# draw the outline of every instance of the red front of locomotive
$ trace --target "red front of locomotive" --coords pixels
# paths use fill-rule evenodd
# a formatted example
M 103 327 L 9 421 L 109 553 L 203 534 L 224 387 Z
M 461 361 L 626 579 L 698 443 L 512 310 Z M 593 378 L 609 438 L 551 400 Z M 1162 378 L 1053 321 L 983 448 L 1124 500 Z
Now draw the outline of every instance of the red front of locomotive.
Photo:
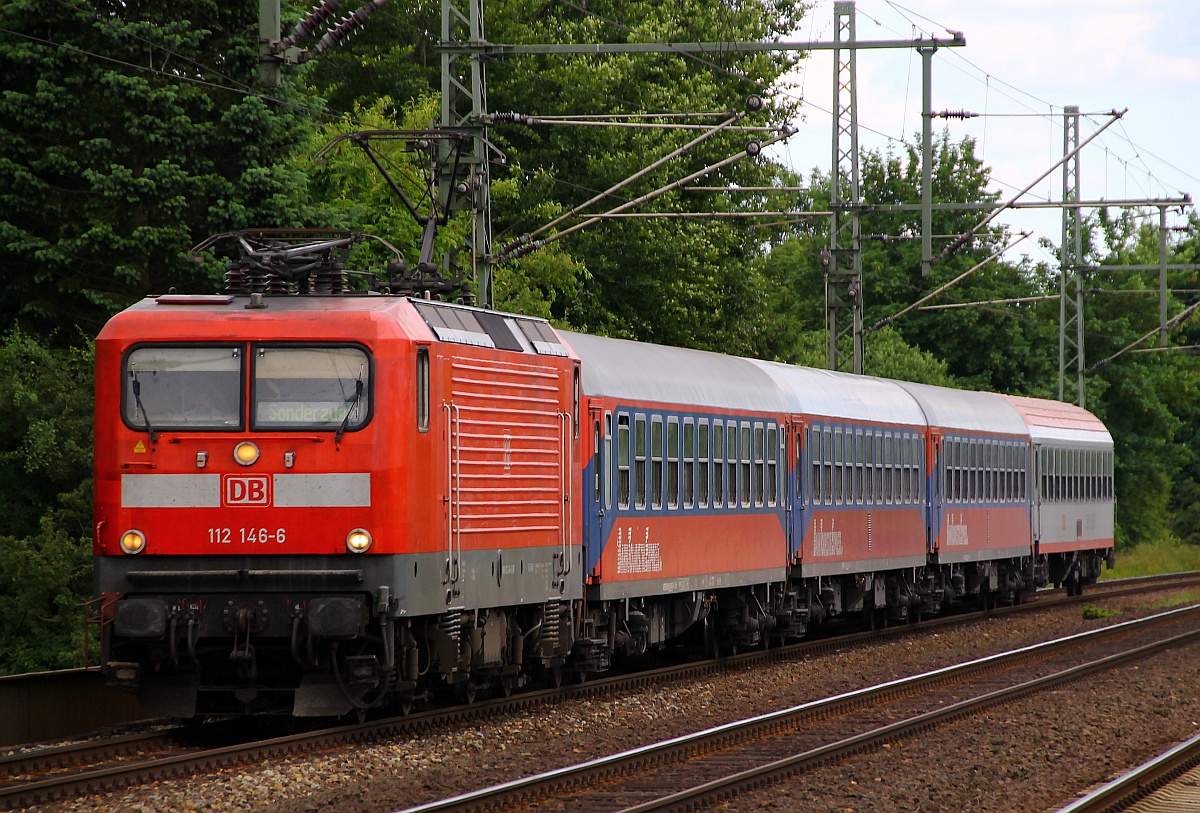
M 341 710 L 345 684 L 377 685 L 386 656 L 363 643 L 377 610 L 395 603 L 393 559 L 434 540 L 435 503 L 416 494 L 430 479 L 420 469 L 434 442 L 420 431 L 416 388 L 418 345 L 411 337 L 427 333 L 405 300 L 380 297 L 270 298 L 177 296 L 147 299 L 113 318 L 96 341 L 95 576 L 97 592 L 104 596 L 104 665 L 114 683 L 136 690 L 151 712 L 183 717 L 219 711 L 294 711 L 317 713 Z M 312 669 L 324 659 L 345 671 Z

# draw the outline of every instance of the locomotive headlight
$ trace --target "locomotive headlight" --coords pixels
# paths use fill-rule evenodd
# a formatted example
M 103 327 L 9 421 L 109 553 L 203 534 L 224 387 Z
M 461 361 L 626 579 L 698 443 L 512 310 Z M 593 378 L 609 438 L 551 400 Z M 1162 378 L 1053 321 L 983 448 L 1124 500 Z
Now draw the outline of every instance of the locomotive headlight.
M 365 553 L 371 546 L 373 541 L 369 532 L 364 529 L 359 528 L 354 530 L 349 533 L 346 539 L 346 546 L 349 551 L 353 553 Z
M 237 463 L 244 466 L 249 466 L 256 462 L 259 457 L 260 451 L 256 444 L 247 440 L 238 444 L 234 450 L 234 457 Z
M 134 530 L 128 530 L 120 538 L 120 546 L 123 552 L 130 555 L 140 554 L 145 548 L 146 544 L 145 536 L 139 531 Z

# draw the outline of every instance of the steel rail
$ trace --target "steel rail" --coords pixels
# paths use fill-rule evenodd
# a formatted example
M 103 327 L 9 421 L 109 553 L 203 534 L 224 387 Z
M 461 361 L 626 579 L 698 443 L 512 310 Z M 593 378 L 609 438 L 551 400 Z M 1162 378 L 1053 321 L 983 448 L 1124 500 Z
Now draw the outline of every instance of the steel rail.
M 754 789 L 786 779 L 799 772 L 907 737 L 995 706 L 1014 701 L 1039 692 L 1065 685 L 1125 663 L 1142 659 L 1166 649 L 1200 639 L 1200 630 L 1193 630 L 1176 636 L 977 697 L 920 715 L 747 771 L 705 784 L 652 802 L 623 809 L 619 813 L 664 813 L 668 811 L 691 811 L 702 805 L 731 798 L 741 791 Z
M 971 624 L 983 619 L 1200 584 L 1200 571 L 1107 582 L 1086 597 L 1067 597 L 1059 591 L 1046 591 L 1034 602 L 991 609 L 986 612 L 939 617 L 916 624 L 903 624 L 876 631 L 866 631 L 682 665 L 674 665 L 626 675 L 616 675 L 558 689 L 542 689 L 447 709 L 433 709 L 405 716 L 320 730 L 159 759 L 144 760 L 126 765 L 29 782 L 0 785 L 0 809 L 36 804 L 155 780 L 324 748 L 367 744 L 394 737 L 420 735 L 462 723 L 473 723 L 518 711 L 533 709 L 566 699 L 599 697 L 769 664 L 787 662 L 845 650 L 849 646 L 925 633 L 955 625 Z M 43 766 L 61 766 L 55 754 L 76 765 L 101 760 L 107 745 L 80 743 L 13 754 L 0 760 L 9 776 L 46 770 Z
M 838 715 L 982 675 L 1000 667 L 1019 666 L 1069 647 L 1084 645 L 1200 613 L 1198 604 L 985 657 L 742 720 L 437 801 L 404 809 L 403 813 L 460 813 L 495 810 L 527 804 L 565 790 L 612 780 L 654 766 L 677 763 L 701 753 L 726 748 L 796 728 L 810 720 Z M 955 704 L 800 754 L 628 809 L 625 813 L 664 810 L 692 810 L 704 800 L 730 797 L 731 792 L 900 737 L 991 705 L 1080 678 L 1130 659 L 1144 657 L 1160 649 L 1200 637 L 1200 629 L 1177 636 Z
M 1068 805 L 1059 809 L 1056 813 L 1114 813 L 1125 810 L 1176 780 L 1185 773 L 1200 765 L 1200 734 L 1146 762 L 1114 780 L 1090 792 Z
M 138 754 L 159 747 L 165 747 L 174 744 L 173 734 L 179 729 L 159 729 L 110 737 L 97 741 L 91 740 L 26 751 L 19 751 L 0 757 L 0 781 L 29 774 L 44 773 L 119 757 Z

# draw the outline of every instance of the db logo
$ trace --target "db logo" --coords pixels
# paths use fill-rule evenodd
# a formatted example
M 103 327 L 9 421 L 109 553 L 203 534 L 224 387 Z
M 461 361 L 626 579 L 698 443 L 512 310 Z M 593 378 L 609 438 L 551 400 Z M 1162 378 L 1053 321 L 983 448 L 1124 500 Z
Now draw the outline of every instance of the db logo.
M 270 481 L 268 476 L 258 476 L 224 475 L 222 479 L 222 506 L 263 506 L 270 505 L 271 500 L 270 489 Z

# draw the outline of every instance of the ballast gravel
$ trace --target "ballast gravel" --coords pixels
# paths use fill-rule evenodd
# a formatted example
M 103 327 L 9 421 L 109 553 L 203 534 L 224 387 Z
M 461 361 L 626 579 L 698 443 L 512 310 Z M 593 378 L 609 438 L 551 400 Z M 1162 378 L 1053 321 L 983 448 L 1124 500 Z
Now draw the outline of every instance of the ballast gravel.
M 1170 591 L 1148 597 L 1096 600 L 1096 607 L 1116 613 L 1104 618 L 1085 618 L 1080 607 L 1058 608 L 862 646 L 835 654 L 607 699 L 583 699 L 422 737 L 287 758 L 42 806 L 48 813 L 261 811 L 265 813 L 379 813 L 393 811 L 727 722 L 1040 641 L 1146 615 L 1200 598 Z M 829 813 L 872 811 L 993 811 L 1041 813 L 1065 805 L 1082 789 L 1101 783 L 1200 731 L 1200 646 L 1188 646 L 1071 686 L 938 728 L 917 738 L 842 761 L 762 791 L 747 793 L 717 809 L 736 812 L 768 809 Z

